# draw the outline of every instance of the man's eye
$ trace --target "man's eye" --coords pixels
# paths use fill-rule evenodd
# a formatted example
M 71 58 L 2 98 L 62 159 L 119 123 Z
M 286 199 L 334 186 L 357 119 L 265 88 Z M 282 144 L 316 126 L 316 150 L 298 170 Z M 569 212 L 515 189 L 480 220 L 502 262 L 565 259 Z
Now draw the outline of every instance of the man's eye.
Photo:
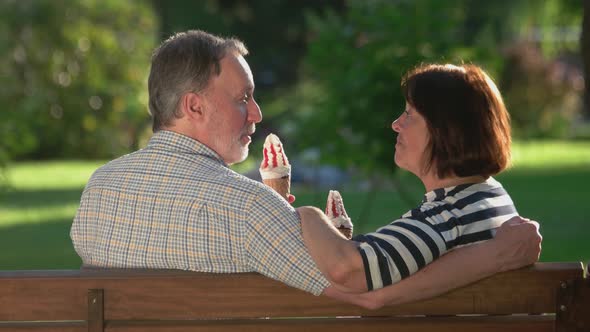
M 243 97 L 242 102 L 247 103 L 248 103 L 250 99 L 250 95 L 249 94 L 245 94 Z

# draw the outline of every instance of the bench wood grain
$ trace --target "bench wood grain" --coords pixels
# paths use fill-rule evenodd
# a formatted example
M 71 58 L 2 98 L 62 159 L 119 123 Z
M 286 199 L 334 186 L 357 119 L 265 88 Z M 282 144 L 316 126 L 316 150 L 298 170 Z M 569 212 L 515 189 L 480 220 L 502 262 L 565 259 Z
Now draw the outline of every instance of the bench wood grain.
M 322 297 L 317 297 L 254 273 L 234 274 L 218 274 L 163 270 L 56 270 L 34 271 L 0 271 L 0 330 L 29 331 L 298 331 L 350 331 L 364 328 L 376 331 L 398 329 L 406 331 L 494 331 L 554 331 L 560 293 L 577 283 L 586 284 L 582 263 L 566 262 L 562 263 L 538 263 L 529 267 L 499 274 L 435 298 L 399 306 L 389 306 L 376 310 L 369 310 Z M 576 298 L 572 297 L 569 301 L 590 301 L 583 293 Z M 562 321 L 576 319 L 568 316 Z

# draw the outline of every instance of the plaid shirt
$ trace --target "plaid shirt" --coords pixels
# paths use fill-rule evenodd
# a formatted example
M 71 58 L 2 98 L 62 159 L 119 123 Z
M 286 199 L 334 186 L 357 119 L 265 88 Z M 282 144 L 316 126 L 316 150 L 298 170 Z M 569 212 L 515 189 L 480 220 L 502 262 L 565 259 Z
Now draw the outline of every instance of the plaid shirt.
M 302 239 L 300 221 L 295 210 L 275 192 L 261 183 L 249 179 L 229 169 L 216 153 L 196 140 L 170 131 L 161 131 L 154 134 L 146 148 L 117 159 L 98 169 L 90 179 L 82 195 L 81 202 L 73 223 L 70 234 L 76 251 L 85 264 L 100 267 L 177 269 L 219 273 L 257 272 L 318 296 L 329 283 L 321 274 L 306 249 Z

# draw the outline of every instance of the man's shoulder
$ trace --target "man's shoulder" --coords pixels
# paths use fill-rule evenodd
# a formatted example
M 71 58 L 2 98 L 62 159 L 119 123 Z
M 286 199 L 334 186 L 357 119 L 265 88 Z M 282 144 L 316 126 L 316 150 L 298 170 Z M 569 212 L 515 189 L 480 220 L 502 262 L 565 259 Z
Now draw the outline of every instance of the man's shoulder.
M 182 155 L 163 153 L 159 151 L 150 151 L 149 149 L 136 151 L 113 160 L 98 168 L 91 177 L 86 188 L 99 188 L 124 189 L 128 191 L 133 187 L 144 193 L 148 191 L 169 192 L 176 196 L 205 199 L 208 203 L 226 205 L 275 207 L 280 210 L 284 199 L 267 186 L 260 182 L 249 178 L 234 171 L 213 159 L 198 155 Z
M 289 211 L 294 210 L 292 206 L 274 190 L 261 182 L 254 180 L 231 170 L 232 169 L 227 169 L 227 173 L 223 175 L 228 177 L 224 180 L 229 186 L 238 190 L 249 196 L 251 204 L 249 204 L 252 212 L 263 211 L 275 211 L 279 214 L 287 213 Z
M 228 182 L 233 186 L 240 188 L 245 189 L 252 194 L 259 200 L 264 202 L 268 201 L 272 203 L 279 202 L 284 199 L 277 194 L 274 190 L 262 183 L 258 181 L 249 178 L 245 176 L 233 171 L 228 169 L 226 174 L 223 174 L 232 180 Z
M 134 155 L 140 152 L 140 150 L 121 156 L 106 163 L 95 170 L 89 180 L 89 184 L 93 180 L 97 178 L 111 173 L 123 168 L 128 168 L 130 159 L 132 159 Z

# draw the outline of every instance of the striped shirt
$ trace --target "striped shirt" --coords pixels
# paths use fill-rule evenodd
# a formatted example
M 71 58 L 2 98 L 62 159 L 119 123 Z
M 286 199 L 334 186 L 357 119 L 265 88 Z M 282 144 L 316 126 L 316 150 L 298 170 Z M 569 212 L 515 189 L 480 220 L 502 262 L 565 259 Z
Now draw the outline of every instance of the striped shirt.
M 518 213 L 510 197 L 499 182 L 490 177 L 485 182 L 438 189 L 426 193 L 420 206 L 411 210 L 398 219 L 372 233 L 357 236 L 353 239 L 360 242 L 359 251 L 363 261 L 369 290 L 381 288 L 399 281 L 414 273 L 446 252 L 457 247 L 493 238 L 497 227 Z
M 86 265 L 101 267 L 132 268 L 176 269 L 220 273 L 257 272 L 318 296 L 329 283 L 321 274 L 304 245 L 299 217 L 291 205 L 262 183 L 251 180 L 229 169 L 216 153 L 196 140 L 170 131 L 159 131 L 152 137 L 146 148 L 114 160 L 100 168 L 93 174 L 82 194 L 81 201 L 71 229 L 71 237 L 76 251 Z

